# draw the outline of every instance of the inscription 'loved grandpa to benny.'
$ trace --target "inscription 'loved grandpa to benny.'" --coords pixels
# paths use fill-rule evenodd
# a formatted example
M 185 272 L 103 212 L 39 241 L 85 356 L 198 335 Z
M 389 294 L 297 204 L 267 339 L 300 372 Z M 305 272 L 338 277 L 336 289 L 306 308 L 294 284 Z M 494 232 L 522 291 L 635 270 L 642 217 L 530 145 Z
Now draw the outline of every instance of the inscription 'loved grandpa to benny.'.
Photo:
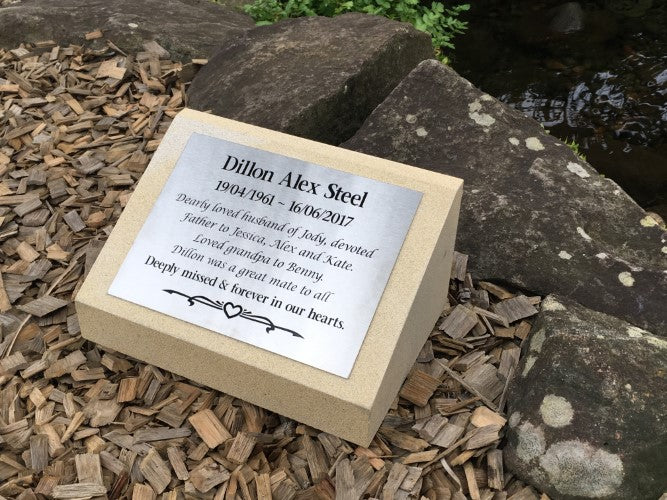
M 277 182 L 278 185 L 290 188 L 317 196 L 322 196 L 326 199 L 330 199 L 362 208 L 368 195 L 367 191 L 360 193 L 355 193 L 347 191 L 336 183 L 329 183 L 326 187 L 312 180 L 307 179 L 300 173 L 295 175 L 293 172 L 289 172 Z M 266 182 L 273 183 L 276 176 L 275 172 L 264 168 L 258 167 L 256 161 L 245 159 L 241 159 L 227 154 L 227 158 L 222 167 L 223 170 Z M 224 181 L 220 180 L 215 189 L 220 190 Z

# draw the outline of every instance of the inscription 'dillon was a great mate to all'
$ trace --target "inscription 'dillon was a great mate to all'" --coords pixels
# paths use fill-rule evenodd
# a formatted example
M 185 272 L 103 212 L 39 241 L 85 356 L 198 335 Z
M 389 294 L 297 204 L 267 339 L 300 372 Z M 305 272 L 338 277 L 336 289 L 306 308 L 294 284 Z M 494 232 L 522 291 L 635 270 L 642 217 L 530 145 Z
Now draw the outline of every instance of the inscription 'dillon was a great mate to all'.
M 200 134 L 192 135 L 108 291 L 112 295 L 343 377 L 349 375 L 421 199 L 420 192 Z

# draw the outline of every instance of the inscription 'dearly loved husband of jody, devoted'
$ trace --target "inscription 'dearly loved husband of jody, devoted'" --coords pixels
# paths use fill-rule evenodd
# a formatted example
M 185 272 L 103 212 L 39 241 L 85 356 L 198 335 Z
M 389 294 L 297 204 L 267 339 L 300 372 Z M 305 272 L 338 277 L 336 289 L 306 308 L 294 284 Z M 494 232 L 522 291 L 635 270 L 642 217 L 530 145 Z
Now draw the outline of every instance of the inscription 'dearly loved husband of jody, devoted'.
M 420 192 L 197 133 L 192 135 L 109 289 L 110 294 L 343 377 L 348 378 L 422 196 Z

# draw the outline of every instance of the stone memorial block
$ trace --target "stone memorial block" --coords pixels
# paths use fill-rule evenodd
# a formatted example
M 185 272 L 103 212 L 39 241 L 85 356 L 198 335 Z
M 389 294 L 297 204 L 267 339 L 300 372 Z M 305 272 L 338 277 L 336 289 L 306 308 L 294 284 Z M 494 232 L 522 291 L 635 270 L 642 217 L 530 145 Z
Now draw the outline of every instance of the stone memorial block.
M 177 115 L 77 296 L 76 303 L 83 335 L 91 340 L 359 444 L 368 445 L 445 304 L 463 181 L 459 179 L 186 109 Z

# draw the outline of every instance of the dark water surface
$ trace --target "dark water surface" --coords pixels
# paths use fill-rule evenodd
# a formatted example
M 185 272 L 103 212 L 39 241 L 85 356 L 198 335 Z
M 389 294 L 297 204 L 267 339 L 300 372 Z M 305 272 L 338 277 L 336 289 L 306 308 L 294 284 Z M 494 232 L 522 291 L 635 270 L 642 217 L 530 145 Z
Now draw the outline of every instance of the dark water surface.
M 468 33 L 457 38 L 453 67 L 478 87 L 539 121 L 554 135 L 563 140 L 575 140 L 588 161 L 602 174 L 614 179 L 642 206 L 667 218 L 667 0 L 603 0 L 587 2 L 470 0 L 471 10 L 465 17 L 469 22 Z

